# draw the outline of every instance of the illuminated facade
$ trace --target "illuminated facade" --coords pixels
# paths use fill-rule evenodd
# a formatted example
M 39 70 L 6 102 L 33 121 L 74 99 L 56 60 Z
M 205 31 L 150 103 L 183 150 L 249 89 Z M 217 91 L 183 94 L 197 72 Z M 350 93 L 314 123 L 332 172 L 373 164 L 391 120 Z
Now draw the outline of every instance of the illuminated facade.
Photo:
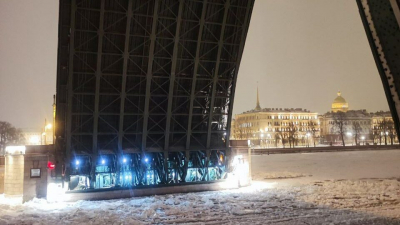
M 346 144 L 352 144 L 354 141 L 355 130 L 355 126 L 357 130 L 358 139 L 365 141 L 370 141 L 371 123 L 371 114 L 365 110 L 349 110 L 343 113 L 343 118 L 339 119 L 338 112 L 331 111 L 326 113 L 320 117 L 321 127 L 321 138 L 325 144 L 342 144 L 340 133 L 339 135 L 339 129 L 337 123 L 342 121 L 343 125 L 344 138 Z
M 398 143 L 398 140 L 397 135 L 392 116 L 390 111 L 378 111 L 380 112 L 372 113 L 371 116 L 371 138 L 373 139 L 374 143 L 385 144 L 389 144 Z
M 42 132 L 39 130 L 41 129 L 22 129 L 22 131 L 21 133 L 24 138 L 24 144 L 27 145 L 41 145 L 42 141 Z
M 358 110 L 350 110 L 347 101 L 342 97 L 340 92 L 338 92 L 338 96 L 333 100 L 331 111 L 319 116 L 319 118 L 321 125 L 321 139 L 324 144 L 342 145 L 342 140 L 338 123 L 343 123 L 342 133 L 344 133 L 343 137 L 345 144 L 349 145 L 356 144 L 356 139 L 358 144 L 369 143 L 374 143 L 385 144 L 398 142 L 396 133 L 392 117 L 389 111 L 386 112 L 382 111 L 374 113 L 369 113 L 366 109 Z M 340 119 L 339 112 L 342 112 L 342 116 Z
M 338 125 L 340 121 L 343 125 L 342 131 L 344 141 L 346 145 L 362 144 L 368 143 L 383 144 L 388 144 L 397 143 L 398 141 L 391 113 L 382 111 L 374 113 L 370 113 L 365 110 L 350 110 L 348 102 L 342 97 L 340 92 L 337 93 L 338 96 L 333 100 L 331 111 L 322 115 L 299 108 L 261 108 L 259 101 L 258 87 L 257 90 L 257 101 L 255 109 L 236 115 L 231 124 L 232 130 L 231 135 L 231 139 L 238 140 L 251 140 L 252 145 L 263 147 L 281 147 L 288 143 L 290 139 L 294 140 L 296 146 L 319 144 L 330 145 L 342 145 L 342 139 Z
M 231 139 L 240 140 L 252 140 L 253 143 L 262 147 L 278 147 L 283 145 L 288 142 L 290 138 L 294 139 L 295 145 L 308 145 L 318 139 L 320 135 L 320 128 L 318 116 L 318 113 L 299 108 L 261 108 L 259 102 L 258 89 L 257 92 L 257 103 L 255 109 L 236 115 L 231 125 L 232 126 Z
M 53 143 L 53 128 L 52 124 L 47 124 L 44 128 L 40 129 L 22 129 L 21 135 L 24 137 L 24 144 L 27 145 L 52 145 Z
M 333 100 L 332 104 L 331 111 L 324 114 L 320 116 L 321 128 L 321 139 L 323 143 L 331 145 L 342 145 L 342 139 L 340 134 L 339 123 L 343 124 L 342 131 L 345 144 L 351 144 L 355 143 L 355 136 L 357 133 L 357 140 L 367 141 L 371 140 L 370 136 L 371 130 L 371 115 L 365 109 L 361 110 L 349 110 L 349 105 L 347 101 L 341 96 L 340 90 L 337 94 L 338 96 Z

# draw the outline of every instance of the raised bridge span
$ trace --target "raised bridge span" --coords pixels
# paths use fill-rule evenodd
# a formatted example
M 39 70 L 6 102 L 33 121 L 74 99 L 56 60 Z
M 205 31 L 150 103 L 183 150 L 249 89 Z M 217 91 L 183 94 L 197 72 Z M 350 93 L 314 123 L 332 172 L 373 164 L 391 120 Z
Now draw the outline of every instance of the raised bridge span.
M 238 72 L 255 0 L 60 0 L 56 111 L 56 175 L 70 181 L 70 189 L 99 189 L 104 188 L 146 186 L 212 181 L 224 179 L 229 168 L 232 156 L 229 144 L 231 118 Z M 399 130 L 400 50 L 398 46 L 400 39 L 399 0 L 357 0 L 361 16 L 382 81 L 398 134 Z

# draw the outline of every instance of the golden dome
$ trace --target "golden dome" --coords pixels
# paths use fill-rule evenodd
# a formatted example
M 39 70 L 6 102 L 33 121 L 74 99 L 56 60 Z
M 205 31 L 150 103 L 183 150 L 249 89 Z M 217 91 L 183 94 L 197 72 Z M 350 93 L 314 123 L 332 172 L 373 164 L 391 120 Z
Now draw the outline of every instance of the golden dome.
M 334 112 L 343 111 L 341 112 L 346 112 L 348 109 L 348 104 L 346 100 L 342 97 L 340 91 L 336 94 L 338 95 L 334 100 L 332 104 L 332 111 Z

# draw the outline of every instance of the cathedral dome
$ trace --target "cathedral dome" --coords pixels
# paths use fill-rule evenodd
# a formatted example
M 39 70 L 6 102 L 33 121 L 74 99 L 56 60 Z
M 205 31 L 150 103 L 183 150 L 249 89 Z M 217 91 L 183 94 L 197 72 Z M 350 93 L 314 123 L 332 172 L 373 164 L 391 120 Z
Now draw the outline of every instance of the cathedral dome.
M 343 97 L 339 96 L 335 98 L 333 102 L 334 103 L 338 103 L 347 104 L 347 102 Z
M 348 109 L 348 104 L 346 100 L 341 96 L 341 92 L 340 91 L 336 94 L 338 95 L 334 100 L 332 104 L 332 111 L 334 112 L 343 111 L 341 112 L 346 112 Z

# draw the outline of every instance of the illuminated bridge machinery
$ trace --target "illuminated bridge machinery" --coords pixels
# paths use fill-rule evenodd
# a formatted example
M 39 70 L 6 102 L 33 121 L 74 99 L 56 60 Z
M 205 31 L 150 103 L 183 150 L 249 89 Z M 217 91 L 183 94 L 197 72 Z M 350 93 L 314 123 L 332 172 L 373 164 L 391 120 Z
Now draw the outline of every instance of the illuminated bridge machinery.
M 95 164 L 95 188 L 110 188 L 118 186 L 123 187 L 130 187 L 146 185 L 169 184 L 175 184 L 185 182 L 216 181 L 227 178 L 225 157 L 222 151 L 219 155 L 214 150 L 206 167 L 205 162 L 205 155 L 199 155 L 204 152 L 192 152 L 192 160 L 187 162 L 182 152 L 170 153 L 167 161 L 167 165 L 164 165 L 164 161 L 163 154 L 158 153 L 150 154 L 141 159 L 142 154 L 129 154 L 123 155 L 118 170 L 117 165 L 119 160 L 115 154 L 104 154 L 100 156 Z M 84 156 L 76 156 L 70 166 L 70 177 L 69 188 L 72 190 L 84 190 L 90 188 L 90 180 L 91 166 L 90 157 Z
M 252 11 L 254 0 L 60 0 L 56 114 L 56 165 L 57 176 L 68 182 L 70 190 L 161 186 L 198 182 L 212 182 L 225 179 L 232 166 L 233 157 L 229 145 L 230 128 L 236 81 Z

